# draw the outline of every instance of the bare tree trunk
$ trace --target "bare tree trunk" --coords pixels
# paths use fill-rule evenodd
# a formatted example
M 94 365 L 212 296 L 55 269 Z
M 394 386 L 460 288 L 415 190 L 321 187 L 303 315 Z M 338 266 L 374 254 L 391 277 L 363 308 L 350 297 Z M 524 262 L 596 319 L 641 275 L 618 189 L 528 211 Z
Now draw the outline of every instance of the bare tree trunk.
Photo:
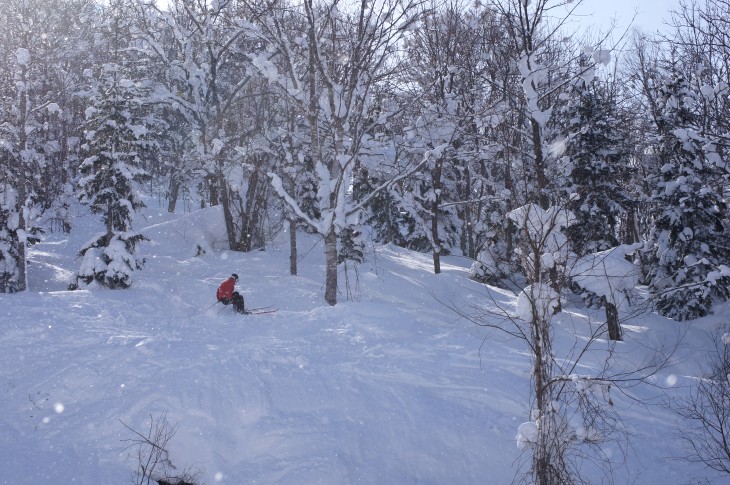
M 477 257 L 475 236 L 474 229 L 474 222 L 475 218 L 474 214 L 479 214 L 479 210 L 472 211 L 470 204 L 467 204 L 466 211 L 465 211 L 467 223 L 467 252 L 468 256 L 472 259 L 476 259 Z M 471 184 L 471 178 L 469 175 L 469 181 L 467 189 L 467 194 L 470 194 L 472 189 Z
M 439 194 L 442 187 L 441 177 L 442 173 L 443 159 L 439 159 L 436 163 L 432 176 L 433 180 L 434 199 L 432 203 L 431 235 L 433 247 L 433 252 L 434 274 L 440 274 L 441 270 L 440 265 L 441 244 L 440 242 L 438 225 L 440 209 L 439 208 L 441 198 Z
M 212 206 L 218 205 L 220 203 L 219 192 L 219 188 L 222 189 L 223 187 L 218 187 L 218 180 L 217 176 L 213 174 L 209 174 L 205 179 L 209 192 L 209 205 Z
M 28 102 L 27 95 L 28 84 L 27 75 L 27 68 L 24 64 L 21 68 L 22 90 L 20 93 L 19 106 L 19 153 L 17 158 L 18 164 L 18 184 L 17 191 L 18 195 L 17 206 L 19 220 L 18 221 L 18 228 L 22 230 L 26 230 L 25 209 L 25 204 L 27 195 L 26 190 L 26 169 L 24 157 L 24 153 L 27 148 L 27 129 L 26 131 Z M 17 291 L 24 291 L 27 289 L 26 266 L 26 240 L 18 238 L 17 243 L 18 259 L 17 257 L 18 277 Z
M 639 241 L 640 239 L 637 221 L 636 218 L 636 209 L 632 207 L 627 211 L 622 230 L 623 239 L 621 242 L 625 244 L 633 244 Z
M 210 183 L 211 187 L 216 186 L 220 187 L 221 200 L 226 228 L 229 248 L 235 251 L 239 250 L 235 237 L 235 232 L 234 228 L 233 217 L 230 206 L 230 198 L 226 179 L 222 172 L 215 176 L 214 182 Z
M 505 146 L 505 153 L 504 186 L 509 192 L 509 198 L 505 201 L 507 211 L 510 211 L 514 208 L 513 205 L 515 190 L 512 174 L 512 162 L 511 147 Z M 508 219 L 503 227 L 505 232 L 505 255 L 510 266 L 513 262 L 514 244 L 514 223 Z M 513 134 L 514 140 L 510 143 L 514 146 L 518 146 L 517 143 L 518 134 Z
M 181 182 L 177 171 L 178 170 L 174 169 L 170 176 L 170 186 L 168 196 L 168 209 L 167 209 L 169 213 L 174 213 L 176 209 L 176 205 L 180 190 L 181 186 Z
M 551 485 L 562 483 L 560 470 L 554 464 L 562 460 L 560 453 L 556 446 L 556 441 L 560 439 L 553 403 L 554 399 L 550 385 L 550 379 L 552 374 L 550 322 L 535 316 L 532 323 L 533 328 L 534 370 L 534 379 L 536 406 L 539 415 L 540 427 L 538 438 L 538 444 L 533 450 L 533 475 L 536 483 L 542 485 Z
M 320 101 L 316 86 L 318 69 L 322 66 L 318 65 L 317 41 L 314 14 L 314 4 L 312 0 L 307 0 L 305 4 L 309 24 L 307 33 L 309 45 L 308 70 L 309 79 L 308 94 L 308 106 L 309 134 L 314 164 L 323 163 L 319 135 L 319 123 Z M 331 224 L 324 235 L 326 268 L 325 295 L 325 301 L 332 306 L 337 304 L 337 236 L 334 224 Z M 338 164 L 336 160 L 329 166 L 330 169 L 339 168 Z M 337 202 L 330 200 L 330 206 L 334 208 Z M 331 200 L 337 194 L 331 194 Z
M 547 210 L 549 206 L 549 200 L 547 194 L 547 178 L 545 172 L 545 161 L 542 146 L 542 137 L 541 128 L 538 122 L 534 118 L 530 120 L 532 131 L 533 151 L 535 158 L 534 168 L 536 173 L 537 189 L 538 193 L 537 198 L 538 205 L 544 210 Z
M 259 167 L 263 162 L 254 156 L 254 169 L 249 178 L 249 184 L 246 196 L 245 204 L 241 212 L 241 227 L 240 242 L 242 250 L 246 252 L 253 250 L 254 238 L 254 234 L 259 222 L 262 209 L 263 201 L 266 192 L 261 190 L 260 175 Z
M 433 255 L 434 273 L 439 275 L 441 271 L 440 262 L 440 256 L 441 248 L 436 245 L 439 243 L 434 243 Z M 432 220 L 432 226 L 431 230 L 434 241 L 438 241 L 438 220 L 434 217 Z M 438 202 L 433 202 L 435 215 L 437 215 L 437 208 Z
M 619 324 L 618 311 L 616 305 L 608 301 L 604 295 L 601 300 L 605 307 L 609 339 L 615 341 L 622 341 L 622 333 L 620 323 Z
M 326 274 L 325 297 L 325 301 L 332 306 L 336 305 L 337 301 L 337 280 L 338 276 L 337 271 L 337 237 L 333 226 L 324 238 L 325 244 Z
M 290 273 L 292 276 L 296 276 L 298 271 L 297 264 L 297 257 L 298 259 L 297 250 L 297 223 L 294 218 L 290 218 L 289 221 L 290 248 Z

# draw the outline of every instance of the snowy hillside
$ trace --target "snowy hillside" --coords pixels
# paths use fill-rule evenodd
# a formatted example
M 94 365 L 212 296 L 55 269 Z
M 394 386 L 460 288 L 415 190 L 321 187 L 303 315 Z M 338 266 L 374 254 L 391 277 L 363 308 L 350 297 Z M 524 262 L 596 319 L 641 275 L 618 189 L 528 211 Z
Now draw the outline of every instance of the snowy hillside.
M 177 217 L 148 209 L 145 233 L 152 241 L 142 247 L 148 263 L 130 290 L 65 290 L 77 266 L 76 251 L 100 227 L 80 224 L 71 237 L 55 233 L 30 251 L 29 292 L 0 296 L 0 484 L 134 484 L 135 459 L 130 428 L 146 434 L 152 420 L 165 416 L 178 430 L 168 445 L 170 463 L 198 475 L 205 484 L 511 484 L 522 455 L 516 444 L 517 427 L 529 418 L 529 360 L 522 344 L 458 318 L 443 302 L 463 308 L 499 301 L 507 308 L 514 306 L 515 297 L 468 280 L 468 260 L 447 257 L 441 275 L 431 274 L 431 257 L 392 247 L 377 247 L 368 254 L 368 261 L 348 277 L 358 299 L 329 307 L 323 300 L 323 257 L 317 239 L 300 236 L 300 276 L 289 276 L 287 246 L 244 254 L 224 250 L 224 225 L 216 207 Z M 595 482 L 656 484 L 723 483 L 706 469 L 673 459 L 686 453 L 676 435 L 682 424 L 658 403 L 690 382 L 708 338 L 704 332 L 692 332 L 675 356 L 675 366 L 656 376 L 655 383 L 669 390 L 642 386 L 630 389 L 629 394 L 657 405 L 642 406 L 616 391 L 614 399 L 631 437 L 626 463 L 613 463 L 614 477 L 595 476 Z M 625 325 L 626 338 L 614 362 L 628 367 L 646 359 L 648 350 L 682 335 L 680 325 L 649 314 Z M 240 275 L 238 286 L 249 307 L 275 305 L 277 313 L 243 317 L 215 303 L 215 288 L 233 271 Z M 590 326 L 587 318 L 602 319 L 577 306 L 566 308 L 557 323 L 566 345 Z M 710 331 L 720 318 L 709 318 L 690 325 Z M 608 460 L 621 456 L 617 449 L 606 448 Z

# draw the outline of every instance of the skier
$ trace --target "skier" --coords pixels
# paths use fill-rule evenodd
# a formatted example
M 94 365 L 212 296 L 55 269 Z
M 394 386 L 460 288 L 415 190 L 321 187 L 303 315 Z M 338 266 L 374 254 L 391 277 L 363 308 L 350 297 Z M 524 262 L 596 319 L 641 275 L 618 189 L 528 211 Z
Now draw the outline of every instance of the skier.
M 238 292 L 234 290 L 235 284 L 238 280 L 238 275 L 234 273 L 221 284 L 217 290 L 217 300 L 225 305 L 232 304 L 235 311 L 239 313 L 246 314 L 243 296 Z

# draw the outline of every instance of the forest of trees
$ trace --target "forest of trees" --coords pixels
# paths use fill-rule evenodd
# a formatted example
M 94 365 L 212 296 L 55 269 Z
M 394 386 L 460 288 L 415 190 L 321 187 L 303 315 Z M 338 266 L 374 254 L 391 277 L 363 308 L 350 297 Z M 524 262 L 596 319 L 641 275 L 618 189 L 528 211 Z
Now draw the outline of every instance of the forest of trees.
M 664 33 L 577 31 L 571 20 L 580 1 L 562 0 L 360 0 L 173 0 L 163 5 L 147 0 L 0 0 L 0 293 L 26 291 L 26 250 L 52 231 L 74 231 L 73 208 L 77 203 L 100 215 L 105 231 L 78 249 L 81 262 L 71 289 L 94 282 L 110 288 L 127 288 L 144 263 L 135 252 L 147 238 L 133 227 L 134 213 L 144 207 L 142 193 L 163 200 L 170 212 L 221 205 L 230 251 L 262 249 L 282 230 L 305 230 L 322 238 L 326 257 L 325 301 L 335 306 L 341 290 L 337 268 L 363 260 L 365 237 L 433 254 L 433 272 L 440 273 L 441 255 L 456 254 L 476 260 L 475 277 L 487 283 L 531 292 L 530 336 L 535 363 L 533 389 L 540 412 L 550 407 L 550 368 L 538 365 L 550 359 L 549 313 L 558 311 L 561 293 L 572 290 L 606 311 L 612 341 L 622 339 L 613 300 L 581 286 L 568 267 L 579 259 L 620 247 L 637 262 L 656 311 L 681 322 L 707 315 L 714 304 L 730 298 L 730 222 L 726 202 L 729 183 L 730 103 L 730 2 L 726 0 L 681 1 Z M 291 237 L 291 272 L 296 275 L 296 237 Z M 534 467 L 549 467 L 550 457 L 536 455 Z M 562 478 L 545 468 L 543 484 Z M 536 308 L 548 301 L 549 312 Z
M 623 244 L 644 243 L 636 255 L 660 313 L 682 321 L 706 315 L 714 302 L 727 299 L 730 280 L 726 202 L 730 51 L 730 4 L 724 0 L 682 4 L 672 15 L 667 33 L 567 31 L 577 3 L 562 0 L 469 2 L 465 0 L 385 0 L 378 2 L 255 0 L 174 0 L 162 7 L 148 0 L 3 0 L 0 18 L 0 291 L 10 293 L 26 290 L 26 249 L 49 231 L 73 231 L 69 207 L 78 201 L 102 216 L 107 230 L 78 251 L 83 260 L 72 288 L 95 281 L 110 287 L 129 287 L 133 271 L 143 267 L 134 249 L 146 239 L 132 228 L 133 213 L 143 206 L 139 189 L 163 199 L 170 211 L 222 205 L 230 250 L 261 249 L 280 228 L 303 228 L 324 238 L 327 265 L 325 300 L 335 305 L 338 294 L 338 264 L 362 258 L 366 225 L 377 241 L 433 253 L 434 272 L 440 272 L 440 255 L 459 254 L 479 261 L 478 277 L 493 284 L 531 276 L 519 259 L 530 239 L 509 212 L 524 206 L 570 210 L 573 223 L 564 230 L 571 253 L 579 257 Z

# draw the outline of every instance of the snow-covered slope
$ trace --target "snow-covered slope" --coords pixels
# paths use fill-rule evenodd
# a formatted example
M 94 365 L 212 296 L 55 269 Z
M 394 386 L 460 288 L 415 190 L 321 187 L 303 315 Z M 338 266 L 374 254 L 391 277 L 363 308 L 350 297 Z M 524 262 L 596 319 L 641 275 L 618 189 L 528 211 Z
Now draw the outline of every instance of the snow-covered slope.
M 286 246 L 244 254 L 226 251 L 221 212 L 212 208 L 177 217 L 148 210 L 145 234 L 152 240 L 142 248 L 148 262 L 130 290 L 65 291 L 76 265 L 75 252 L 98 227 L 79 227 L 72 237 L 54 233 L 30 252 L 29 292 L 0 296 L 0 484 L 130 484 L 136 464 L 130 428 L 146 434 L 152 420 L 163 416 L 178 429 L 168 446 L 171 462 L 180 469 L 199 470 L 202 483 L 327 484 L 432 484 L 511 483 L 521 454 L 514 441 L 518 425 L 528 419 L 530 363 L 523 345 L 458 318 L 447 305 L 465 308 L 495 300 L 507 307 L 514 306 L 514 296 L 469 281 L 467 260 L 446 257 L 442 275 L 432 275 L 430 257 L 393 247 L 376 247 L 368 256 L 368 262 L 346 276 L 355 298 L 332 307 L 323 302 L 324 259 L 317 239 L 300 236 L 300 276 L 289 276 Z M 675 418 L 661 407 L 639 407 L 620 397 L 628 430 L 635 434 L 626 464 L 616 463 L 616 483 L 681 484 L 709 474 L 704 469 L 668 458 L 684 454 L 677 440 L 669 439 L 677 429 Z M 627 327 L 626 355 L 638 362 L 646 355 L 644 348 L 675 337 L 677 325 L 649 315 Z M 238 286 L 249 307 L 274 305 L 278 313 L 243 317 L 215 303 L 215 287 L 233 271 L 241 277 Z M 690 348 L 677 353 L 677 366 L 656 377 L 657 382 L 685 383 L 697 365 L 682 357 L 707 344 L 697 337 Z M 570 307 L 558 324 L 567 334 L 588 323 L 585 311 Z M 657 389 L 632 389 L 640 397 L 657 395 Z M 346 274 L 339 274 L 344 292 Z

